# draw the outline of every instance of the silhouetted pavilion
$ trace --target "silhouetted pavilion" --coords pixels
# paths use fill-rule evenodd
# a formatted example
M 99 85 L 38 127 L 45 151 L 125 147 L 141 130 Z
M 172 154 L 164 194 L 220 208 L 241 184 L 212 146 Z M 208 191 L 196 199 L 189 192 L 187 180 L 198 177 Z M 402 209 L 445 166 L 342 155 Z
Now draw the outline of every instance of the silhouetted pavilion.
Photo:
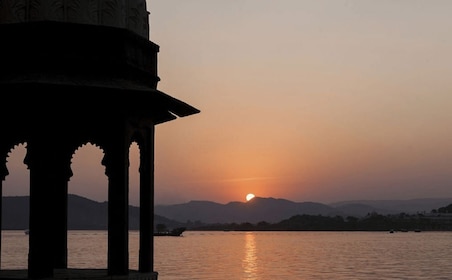
M 30 182 L 29 258 L 26 279 L 59 278 L 58 273 L 67 270 L 67 208 L 68 182 L 72 175 L 71 162 L 74 152 L 85 143 L 92 143 L 104 151 L 103 163 L 108 180 L 108 265 L 105 278 L 128 276 L 133 273 L 133 278 L 156 279 L 158 274 L 153 271 L 154 161 L 154 139 L 155 125 L 181 117 L 199 113 L 197 109 L 158 90 L 157 60 L 158 46 L 149 40 L 149 14 L 144 0 L 0 0 L 0 101 L 2 106 L 0 148 L 0 192 L 2 182 L 8 174 L 6 165 L 8 154 L 16 145 L 26 143 L 27 152 L 24 161 L 29 170 Z M 139 270 L 131 272 L 129 268 L 128 241 L 128 189 L 129 149 L 132 142 L 138 143 L 140 151 L 140 215 Z

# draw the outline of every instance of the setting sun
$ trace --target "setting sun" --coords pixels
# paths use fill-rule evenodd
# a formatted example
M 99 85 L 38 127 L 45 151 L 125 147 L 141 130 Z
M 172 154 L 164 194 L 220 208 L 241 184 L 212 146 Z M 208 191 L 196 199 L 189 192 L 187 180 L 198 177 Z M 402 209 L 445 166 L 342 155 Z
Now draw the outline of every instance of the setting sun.
M 251 193 L 250 193 L 246 195 L 246 201 L 249 201 L 255 197 L 255 195 Z

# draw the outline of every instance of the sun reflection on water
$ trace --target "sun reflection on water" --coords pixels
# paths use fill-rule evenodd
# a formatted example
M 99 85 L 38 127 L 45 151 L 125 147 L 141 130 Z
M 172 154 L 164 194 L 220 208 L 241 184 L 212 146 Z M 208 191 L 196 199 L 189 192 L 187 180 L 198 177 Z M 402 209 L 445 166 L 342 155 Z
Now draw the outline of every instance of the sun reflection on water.
M 257 251 L 255 238 L 255 234 L 252 232 L 247 232 L 245 235 L 244 257 L 242 261 L 243 271 L 244 275 L 244 279 L 258 279 L 258 274 Z

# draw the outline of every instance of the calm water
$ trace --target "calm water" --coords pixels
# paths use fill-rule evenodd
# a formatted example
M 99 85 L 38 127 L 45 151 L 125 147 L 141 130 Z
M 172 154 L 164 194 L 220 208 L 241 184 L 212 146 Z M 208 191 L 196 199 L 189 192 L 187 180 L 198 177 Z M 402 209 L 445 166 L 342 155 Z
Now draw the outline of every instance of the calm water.
M 186 231 L 183 237 L 156 237 L 154 242 L 155 246 L 155 269 L 159 274 L 159 280 L 213 279 L 270 279 L 420 279 L 452 279 L 452 232 L 397 232 L 392 234 L 384 232 L 217 232 Z M 68 231 L 69 267 L 80 268 L 107 268 L 107 231 Z M 28 236 L 22 231 L 2 231 L 2 269 L 26 268 L 28 245 Z M 132 231 L 129 238 L 130 268 L 137 269 L 138 255 L 138 232 Z

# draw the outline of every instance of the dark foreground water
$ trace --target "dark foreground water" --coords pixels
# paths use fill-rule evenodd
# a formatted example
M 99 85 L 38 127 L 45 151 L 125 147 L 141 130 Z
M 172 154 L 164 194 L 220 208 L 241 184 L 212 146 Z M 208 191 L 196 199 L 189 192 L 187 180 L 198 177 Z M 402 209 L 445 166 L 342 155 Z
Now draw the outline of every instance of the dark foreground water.
M 398 232 L 392 233 L 382 232 L 217 232 L 185 231 L 182 237 L 155 237 L 155 269 L 159 274 L 159 280 L 200 279 L 212 280 L 217 279 L 254 279 L 258 280 L 271 279 L 427 279 L 452 279 L 452 232 Z M 68 231 L 69 268 L 107 268 L 107 231 Z M 28 245 L 28 236 L 22 231 L 2 231 L 2 269 L 26 268 Z M 130 269 L 137 269 L 138 255 L 138 232 L 131 231 L 129 241 Z

